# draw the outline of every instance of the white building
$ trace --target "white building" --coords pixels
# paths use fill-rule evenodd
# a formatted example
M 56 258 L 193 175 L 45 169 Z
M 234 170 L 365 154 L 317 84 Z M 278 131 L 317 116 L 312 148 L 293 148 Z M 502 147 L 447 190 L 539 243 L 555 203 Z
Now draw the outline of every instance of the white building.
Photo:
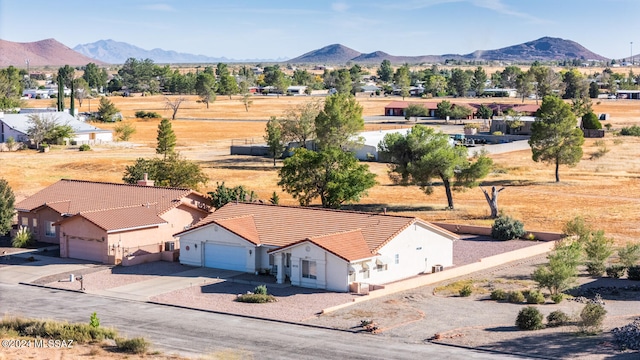
M 456 235 L 420 219 L 382 214 L 248 203 L 228 203 L 191 228 L 173 235 L 180 238 L 180 260 L 181 264 L 232 270 L 253 273 L 269 270 L 276 278 L 278 283 L 289 281 L 296 286 L 345 292 L 373 285 L 379 285 L 431 272 L 433 268 L 448 267 L 453 265 L 453 242 L 457 239 Z
M 405 136 L 411 129 L 393 129 L 391 130 L 385 130 L 361 132 L 354 140 L 361 140 L 363 143 L 350 147 L 348 150 L 352 151 L 359 160 L 368 161 L 378 161 L 378 144 L 383 140 L 384 136 L 388 134 L 399 133 Z
M 77 142 L 79 144 L 93 144 L 107 142 L 111 142 L 113 139 L 112 131 L 100 129 L 77 119 L 66 112 L 52 112 L 8 114 L 0 112 L 0 143 L 11 137 L 20 142 L 26 142 L 30 140 L 27 135 L 29 127 L 29 117 L 34 115 L 51 118 L 59 125 L 70 125 L 74 132 L 73 137 L 69 140 Z

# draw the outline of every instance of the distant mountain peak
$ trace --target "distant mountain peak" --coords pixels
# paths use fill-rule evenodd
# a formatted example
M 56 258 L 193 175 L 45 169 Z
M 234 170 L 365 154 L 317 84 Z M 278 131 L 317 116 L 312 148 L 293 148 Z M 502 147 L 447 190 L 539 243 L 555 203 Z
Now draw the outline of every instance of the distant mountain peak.
M 340 44 L 332 44 L 322 48 L 308 52 L 296 58 L 289 60 L 289 62 L 296 63 L 329 63 L 336 64 L 345 63 L 350 60 L 361 55 L 362 53 Z
M 80 66 L 92 62 L 100 64 L 103 63 L 82 55 L 63 44 L 52 38 L 41 40 L 41 41 L 20 43 L 0 39 L 0 67 L 4 67 L 12 65 L 18 67 L 24 67 L 26 58 L 31 66 L 44 66 L 49 65 L 54 66 L 63 65 Z

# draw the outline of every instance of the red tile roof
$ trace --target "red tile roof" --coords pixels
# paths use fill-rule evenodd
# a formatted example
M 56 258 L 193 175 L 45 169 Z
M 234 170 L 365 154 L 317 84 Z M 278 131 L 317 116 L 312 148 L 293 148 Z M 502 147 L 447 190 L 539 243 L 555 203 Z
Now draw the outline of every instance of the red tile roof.
M 357 228 L 357 230 L 321 236 L 308 239 L 308 240 L 322 248 L 347 261 L 352 261 L 374 256 L 373 255 L 365 240 L 361 230 Z
M 30 211 L 45 205 L 61 213 L 74 214 L 81 212 L 120 208 L 139 205 L 156 204 L 157 214 L 159 215 L 179 205 L 182 199 L 191 194 L 201 195 L 189 189 L 144 186 L 124 184 L 63 179 L 42 190 L 15 205 L 16 210 Z
M 138 205 L 133 207 L 83 212 L 60 221 L 57 223 L 63 223 L 75 218 L 80 217 L 84 218 L 107 232 L 112 232 L 116 230 L 123 230 L 156 226 L 168 223 L 156 214 L 157 212 L 155 205 L 145 206 Z
M 437 102 L 415 102 L 397 101 L 393 101 L 385 106 L 385 109 L 391 108 L 396 109 L 404 109 L 408 107 L 410 105 L 419 105 L 425 107 L 426 109 L 433 110 L 437 109 Z
M 260 244 L 259 234 L 256 227 L 253 215 L 246 215 L 232 218 L 222 219 L 215 220 L 215 223 L 249 241 L 256 245 Z
M 255 231 L 251 228 L 242 230 L 249 234 L 251 238 L 243 237 L 256 245 L 255 236 L 259 236 L 259 243 L 272 246 L 283 247 L 305 240 L 311 241 L 322 247 L 330 246 L 329 250 L 339 256 L 351 258 L 356 254 L 363 255 L 362 241 L 366 245 L 369 257 L 375 253 L 390 240 L 407 227 L 418 222 L 438 233 L 453 239 L 458 237 L 454 234 L 416 218 L 382 214 L 314 208 L 248 203 L 229 203 L 202 220 L 193 227 L 174 235 L 179 236 L 205 226 L 216 223 L 226 227 L 233 223 L 234 232 L 240 235 L 239 229 L 241 225 L 239 218 L 251 215 L 252 222 L 245 218 L 240 220 L 246 224 L 255 226 Z M 350 240 L 361 244 L 354 247 L 338 245 L 339 240 Z M 361 242 L 354 233 L 362 234 Z

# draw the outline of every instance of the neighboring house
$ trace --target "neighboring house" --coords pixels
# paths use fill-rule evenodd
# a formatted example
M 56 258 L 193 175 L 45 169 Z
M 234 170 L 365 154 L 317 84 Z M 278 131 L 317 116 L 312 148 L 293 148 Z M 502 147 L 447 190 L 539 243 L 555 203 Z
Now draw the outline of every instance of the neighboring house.
M 504 88 L 486 88 L 484 89 L 483 90 L 483 95 L 487 96 L 496 97 L 506 97 L 513 98 L 517 97 L 517 91 L 516 89 Z M 474 96 L 476 95 L 474 91 Z
M 499 132 L 506 135 L 531 135 L 531 126 L 536 119 L 535 117 L 527 116 L 523 116 L 516 118 L 510 116 L 506 116 L 500 117 L 494 116 L 491 124 L 490 133 Z M 519 120 L 523 126 L 517 127 L 511 127 L 510 125 L 514 120 Z
M 194 224 L 209 214 L 209 202 L 206 197 L 189 189 L 154 187 L 151 180 L 141 180 L 138 185 L 97 182 L 77 180 L 60 180 L 15 205 L 18 216 L 18 225 L 27 227 L 34 235 L 36 241 L 60 244 L 60 256 L 93 261 L 109 264 L 119 264 L 125 258 L 130 261 L 132 257 L 152 254 L 159 254 L 166 249 L 171 251 L 175 245 L 172 234 Z
M 405 112 L 409 105 L 413 104 L 422 106 L 426 108 L 428 112 L 428 117 L 435 117 L 435 113 L 437 109 L 437 102 L 415 102 L 397 101 L 393 101 L 385 106 L 385 116 L 404 116 Z
M 410 129 L 393 129 L 391 130 L 385 130 L 361 132 L 356 136 L 355 135 L 354 140 L 362 140 L 362 143 L 348 148 L 348 150 L 353 152 L 356 157 L 360 160 L 367 161 L 379 161 L 378 146 L 383 139 L 385 135 L 395 133 L 400 133 L 405 136 Z
M 191 228 L 175 234 L 180 240 L 180 260 L 181 264 L 232 270 L 251 273 L 268 271 L 275 275 L 278 283 L 288 281 L 297 286 L 345 292 L 354 291 L 362 286 L 385 284 L 453 265 L 453 241 L 457 239 L 456 235 L 432 224 L 416 218 L 382 214 L 250 203 L 228 203 Z
M 112 131 L 100 129 L 77 119 L 66 112 L 54 112 L 7 114 L 0 112 L 0 142 L 5 142 L 9 137 L 13 137 L 17 141 L 27 142 L 29 139 L 27 135 L 29 128 L 29 117 L 34 115 L 53 118 L 58 125 L 70 125 L 74 132 L 73 136 L 70 140 L 80 144 L 93 144 L 107 142 L 111 142 L 113 139 Z
M 636 100 L 640 99 L 640 90 L 617 90 L 616 94 L 616 98 L 619 99 L 634 99 Z
M 290 94 L 294 96 L 305 95 L 306 95 L 307 86 L 289 86 L 287 89 L 287 94 Z

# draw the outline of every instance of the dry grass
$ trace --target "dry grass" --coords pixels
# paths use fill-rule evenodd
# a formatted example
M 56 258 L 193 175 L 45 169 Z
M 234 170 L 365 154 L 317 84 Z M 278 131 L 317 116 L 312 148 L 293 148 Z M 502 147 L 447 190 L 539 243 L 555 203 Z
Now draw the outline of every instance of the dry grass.
M 614 137 L 609 134 L 604 140 L 609 151 L 599 159 L 588 160 L 598 147 L 592 139 L 586 140 L 583 159 L 575 168 L 561 167 L 561 183 L 554 183 L 553 166 L 533 162 L 529 150 L 491 156 L 498 169 L 484 180 L 483 186 L 506 186 L 506 190 L 500 193 L 500 207 L 503 212 L 524 221 L 527 230 L 559 231 L 567 220 L 579 214 L 620 242 L 635 241 L 640 237 L 640 229 L 636 223 L 640 216 L 640 139 L 631 137 Z M 232 186 L 241 184 L 256 191 L 261 199 L 268 199 L 274 190 L 279 192 L 282 204 L 296 204 L 294 200 L 277 187 L 277 170 L 269 159 L 254 157 L 228 156 L 231 142 L 261 142 L 266 119 L 272 114 L 280 116 L 286 107 L 309 100 L 305 97 L 260 97 L 247 114 L 239 100 L 220 97 L 207 111 L 204 105 L 191 100 L 179 116 L 237 120 L 232 121 L 180 120 L 172 122 L 178 138 L 178 150 L 189 158 L 199 162 L 211 180 L 200 192 L 211 191 L 219 181 Z M 23 198 L 62 178 L 71 178 L 120 182 L 125 166 L 133 163 L 136 157 L 153 157 L 158 120 L 132 121 L 138 127 L 133 142 L 143 145 L 135 148 L 96 148 L 88 153 L 56 148 L 45 154 L 28 151 L 13 153 L 0 153 L 1 176 L 7 179 L 19 198 Z M 377 174 L 378 183 L 360 203 L 359 209 L 381 211 L 385 208 L 392 212 L 420 217 L 431 221 L 460 222 L 489 225 L 489 208 L 480 189 L 472 189 L 454 194 L 456 211 L 445 210 L 446 198 L 441 186 L 429 197 L 415 187 L 395 186 L 388 178 L 386 164 L 369 163 L 370 169 Z M 615 128 L 638 123 L 640 112 L 637 101 L 604 101 L 594 105 L 595 111 L 609 113 Z M 162 111 L 163 96 L 111 98 L 129 119 L 136 110 Z M 396 98 L 358 98 L 367 115 L 381 115 L 386 104 Z M 367 125 L 372 130 L 399 125 Z M 478 101 L 473 99 L 455 101 Z

